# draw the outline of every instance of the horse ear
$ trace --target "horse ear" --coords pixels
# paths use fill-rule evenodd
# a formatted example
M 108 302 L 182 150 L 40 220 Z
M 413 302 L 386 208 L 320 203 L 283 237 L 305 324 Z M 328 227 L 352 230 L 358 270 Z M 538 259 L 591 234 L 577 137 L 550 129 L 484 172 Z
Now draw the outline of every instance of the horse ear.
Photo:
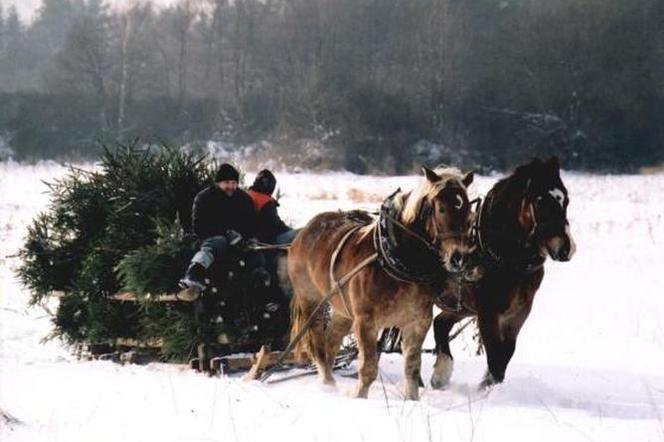
M 545 164 L 551 169 L 558 171 L 560 168 L 559 160 L 557 156 L 553 156 L 547 160 Z
M 422 166 L 422 170 L 427 179 L 432 183 L 435 183 L 441 180 L 442 178 L 436 174 L 433 170 L 430 169 L 425 166 Z
M 471 185 L 474 179 L 474 171 L 470 171 L 463 177 L 462 182 L 466 188 L 467 187 Z
M 544 164 L 540 158 L 536 157 L 534 157 L 531 161 L 529 165 L 529 166 L 534 167 L 542 166 Z

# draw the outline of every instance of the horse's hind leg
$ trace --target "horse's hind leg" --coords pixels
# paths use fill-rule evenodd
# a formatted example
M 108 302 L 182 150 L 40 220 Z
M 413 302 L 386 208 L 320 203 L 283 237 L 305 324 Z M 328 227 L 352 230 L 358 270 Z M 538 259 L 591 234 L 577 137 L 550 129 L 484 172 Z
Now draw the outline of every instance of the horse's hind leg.
M 431 379 L 431 386 L 435 389 L 443 389 L 448 385 L 453 371 L 454 362 L 449 345 L 449 334 L 455 323 L 462 318 L 442 312 L 436 316 L 433 322 L 433 327 L 435 342 L 435 347 L 436 359 L 433 372 Z
M 326 356 L 327 356 L 327 368 L 330 372 L 330 377 L 333 369 L 336 356 L 339 350 L 344 337 L 348 334 L 352 325 L 352 320 L 343 316 L 337 314 L 333 314 L 329 323 L 327 331 Z
M 317 289 L 311 282 L 304 271 L 299 272 L 291 271 L 290 276 L 293 283 L 294 292 L 293 305 L 297 308 L 293 309 L 292 319 L 293 325 L 291 331 L 291 339 L 294 339 L 296 333 L 300 331 L 306 322 L 312 315 L 321 298 Z M 326 338 L 325 333 L 323 309 L 320 309 L 315 315 L 308 329 L 302 339 L 302 347 L 306 348 L 307 352 L 316 364 L 321 382 L 325 384 L 334 384 L 334 380 L 331 375 L 331 370 L 327 369 L 326 346 Z
M 370 317 L 356 317 L 353 324 L 358 346 L 359 357 L 358 383 L 353 396 L 359 398 L 367 398 L 369 389 L 371 385 L 377 376 L 378 370 L 377 329 L 373 321 Z
M 429 316 L 426 321 L 419 321 L 402 329 L 402 348 L 404 359 L 405 382 L 404 389 L 405 400 L 419 400 L 419 385 L 421 369 L 421 353 L 422 345 L 431 322 L 431 317 Z
M 309 353 L 316 365 L 321 383 L 328 385 L 334 385 L 335 383 L 331 370 L 328 366 L 327 362 L 326 343 L 326 332 L 324 322 L 324 315 L 320 310 L 311 324 L 310 328 L 307 333 Z M 317 303 L 312 303 L 303 311 L 307 319 L 312 313 Z

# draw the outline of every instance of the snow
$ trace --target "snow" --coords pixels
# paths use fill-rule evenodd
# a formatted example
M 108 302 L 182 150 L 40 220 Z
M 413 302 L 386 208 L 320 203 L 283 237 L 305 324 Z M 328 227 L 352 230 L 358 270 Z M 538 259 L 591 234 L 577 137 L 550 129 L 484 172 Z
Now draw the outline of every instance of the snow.
M 78 361 L 60 341 L 40 342 L 52 330 L 46 309 L 26 306 L 29 295 L 16 280 L 12 272 L 27 224 L 49 202 L 41 180 L 62 176 L 67 169 L 51 162 L 29 166 L 0 162 L 0 441 L 83 441 L 100 440 L 223 441 L 284 440 L 302 441 L 357 440 L 405 441 L 416 440 L 551 440 L 646 441 L 664 440 L 664 305 L 662 292 L 664 253 L 664 175 L 636 176 L 598 176 L 564 173 L 571 199 L 569 215 L 578 250 L 571 263 L 546 262 L 546 276 L 521 334 L 504 383 L 482 393 L 476 387 L 486 366 L 484 356 L 475 356 L 470 330 L 452 343 L 456 363 L 449 390 L 441 391 L 424 388 L 420 402 L 404 401 L 401 395 L 402 363 L 400 355 L 385 355 L 380 361 L 380 375 L 366 400 L 349 399 L 346 394 L 356 381 L 338 376 L 337 387 L 322 387 L 313 376 L 269 385 L 243 382 L 238 376 L 210 378 L 171 364 L 121 365 L 103 361 Z M 355 208 L 376 209 L 380 199 L 399 187 L 410 188 L 417 177 L 362 177 L 347 173 L 309 174 L 279 174 L 282 215 L 298 226 L 319 211 Z M 498 177 L 477 177 L 473 194 L 483 194 Z M 427 384 L 432 372 L 433 356 L 423 355 L 423 376 Z

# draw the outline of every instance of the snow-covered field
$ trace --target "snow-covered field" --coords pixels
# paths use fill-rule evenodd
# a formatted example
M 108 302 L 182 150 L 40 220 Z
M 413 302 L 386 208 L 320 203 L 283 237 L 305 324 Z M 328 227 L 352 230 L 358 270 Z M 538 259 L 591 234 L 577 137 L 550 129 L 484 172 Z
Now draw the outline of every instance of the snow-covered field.
M 0 172 L 0 441 L 62 441 L 133 440 L 232 441 L 279 440 L 315 441 L 488 440 L 562 440 L 633 441 L 664 440 L 664 175 L 638 176 L 593 176 L 565 173 L 564 180 L 571 193 L 570 220 L 579 250 L 571 263 L 547 262 L 546 275 L 532 312 L 521 333 L 505 382 L 484 393 L 475 388 L 485 368 L 484 356 L 474 356 L 470 332 L 452 343 L 457 362 L 451 387 L 445 391 L 423 390 L 421 402 L 404 401 L 400 395 L 401 359 L 397 354 L 381 358 L 379 379 L 372 387 L 369 400 L 353 400 L 345 395 L 355 381 L 340 377 L 336 388 L 322 388 L 312 376 L 272 385 L 242 382 L 238 377 L 210 378 L 173 366 L 158 364 L 139 366 L 77 361 L 58 341 L 40 342 L 50 331 L 49 315 L 43 308 L 27 308 L 28 293 L 17 283 L 12 272 L 27 223 L 49 201 L 41 180 L 61 176 L 67 170 L 53 163 L 30 166 L 1 163 Z M 281 214 L 298 226 L 319 211 L 359 207 L 376 208 L 378 201 L 398 187 L 410 188 L 416 177 L 362 177 L 344 173 L 277 175 L 283 192 Z M 473 187 L 476 194 L 483 194 L 498 177 L 479 177 Z M 429 379 L 434 358 L 425 354 L 423 366 L 425 381 Z

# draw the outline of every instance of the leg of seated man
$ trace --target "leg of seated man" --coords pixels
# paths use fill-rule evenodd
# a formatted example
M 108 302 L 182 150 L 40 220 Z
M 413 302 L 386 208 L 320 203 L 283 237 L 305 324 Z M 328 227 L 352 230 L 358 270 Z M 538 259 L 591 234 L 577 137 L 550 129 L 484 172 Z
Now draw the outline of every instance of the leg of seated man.
M 180 282 L 180 286 L 184 288 L 196 288 L 200 290 L 205 289 L 207 272 L 214 261 L 221 259 L 228 247 L 228 242 L 224 236 L 217 236 L 204 239 L 199 251 L 193 257 L 184 277 Z
M 279 245 L 286 244 L 291 244 L 298 232 L 298 230 L 292 229 L 290 229 L 276 236 L 274 243 Z

